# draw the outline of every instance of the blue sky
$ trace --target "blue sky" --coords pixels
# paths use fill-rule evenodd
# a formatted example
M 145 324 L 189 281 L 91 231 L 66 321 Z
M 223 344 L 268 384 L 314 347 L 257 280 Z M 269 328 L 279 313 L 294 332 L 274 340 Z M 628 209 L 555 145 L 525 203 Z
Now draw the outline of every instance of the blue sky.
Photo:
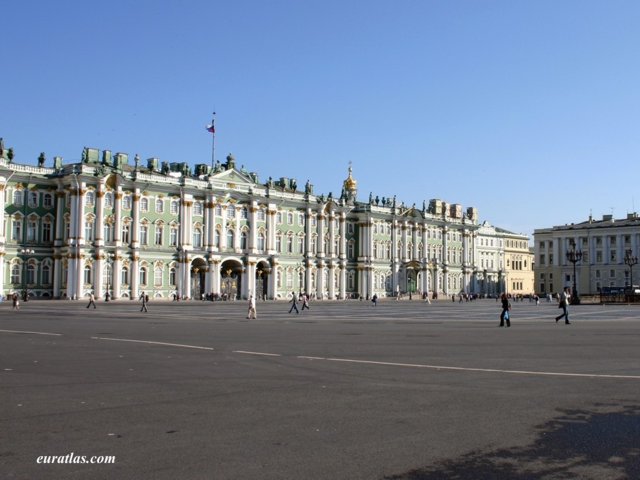
M 536 1 L 282 0 L 258 1 L 42 1 L 24 0 L 3 4 L 0 48 L 2 107 L 0 135 L 15 150 L 17 163 L 35 163 L 40 152 L 78 162 L 84 146 L 193 164 L 211 161 L 211 137 L 204 129 L 216 109 L 216 158 L 222 161 L 229 152 L 264 181 L 270 176 L 297 178 L 299 186 L 310 179 L 317 193 L 339 194 L 350 160 L 359 184 L 359 197 L 395 195 L 408 205 L 435 198 L 478 208 L 481 220 L 520 233 L 531 234 L 534 229 L 586 220 L 591 211 L 595 217 L 612 213 L 618 218 L 640 208 L 638 188 L 640 145 L 640 1 Z

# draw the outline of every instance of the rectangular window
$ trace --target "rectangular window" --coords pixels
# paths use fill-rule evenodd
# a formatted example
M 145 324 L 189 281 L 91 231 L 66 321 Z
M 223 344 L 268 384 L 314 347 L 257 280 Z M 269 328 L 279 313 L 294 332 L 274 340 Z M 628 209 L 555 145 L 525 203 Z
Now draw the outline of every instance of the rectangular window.
M 35 242 L 37 239 L 37 224 L 34 220 L 29 220 L 27 226 L 27 241 L 30 242 Z
M 42 226 L 42 241 L 45 242 L 50 242 L 51 240 L 51 223 L 49 222 L 44 222 Z
M 12 240 L 17 241 L 22 241 L 22 220 L 20 219 L 14 219 L 12 223 Z
M 143 245 L 147 245 L 148 243 L 148 226 L 146 225 L 141 225 L 140 228 L 140 244 Z
M 155 234 L 155 245 L 162 245 L 163 232 L 163 228 L 161 225 L 157 225 L 156 227 Z
M 178 232 L 177 228 L 171 228 L 170 235 L 170 246 L 177 246 L 177 242 Z

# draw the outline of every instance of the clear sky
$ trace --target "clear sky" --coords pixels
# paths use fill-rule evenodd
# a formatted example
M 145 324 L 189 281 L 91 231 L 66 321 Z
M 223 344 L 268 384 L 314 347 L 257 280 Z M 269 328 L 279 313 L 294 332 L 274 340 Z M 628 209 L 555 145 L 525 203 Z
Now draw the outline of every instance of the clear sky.
M 361 199 L 395 195 L 408 205 L 435 198 L 478 208 L 481 220 L 520 233 L 531 234 L 533 229 L 581 221 L 612 213 L 618 218 L 640 208 L 639 179 L 640 131 L 640 3 L 636 0 L 508 0 L 502 1 L 412 0 L 338 0 L 46 1 L 22 0 L 3 3 L 0 33 L 0 136 L 16 153 L 15 162 L 35 164 L 40 152 L 77 162 L 84 146 L 172 162 L 211 163 L 211 138 L 204 128 L 216 110 L 216 159 L 223 161 L 229 152 L 264 181 L 270 176 L 296 178 L 301 186 L 310 178 L 316 193 L 339 194 L 351 160 Z

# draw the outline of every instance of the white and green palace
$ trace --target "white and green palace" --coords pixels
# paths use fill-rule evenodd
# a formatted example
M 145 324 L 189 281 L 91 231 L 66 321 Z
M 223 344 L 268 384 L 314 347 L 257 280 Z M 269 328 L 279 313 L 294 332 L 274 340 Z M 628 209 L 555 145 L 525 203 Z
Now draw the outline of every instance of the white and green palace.
M 460 293 L 497 294 L 507 287 L 508 268 L 504 263 L 504 244 L 516 241 L 526 245 L 529 238 L 479 223 L 477 210 L 433 199 L 419 208 L 396 202 L 396 197 L 357 201 L 357 183 L 350 168 L 340 196 L 316 195 L 310 182 L 300 189 L 294 179 L 259 181 L 257 174 L 238 167 L 230 154 L 223 165 L 196 165 L 193 174 L 187 164 L 168 164 L 151 158 L 142 165 L 137 155 L 132 165 L 126 154 L 85 148 L 78 163 L 64 164 L 59 156 L 47 167 L 43 153 L 36 166 L 13 163 L 13 151 L 0 146 L 0 211 L 4 212 L 0 234 L 0 293 L 26 292 L 35 297 L 79 299 L 93 292 L 98 298 L 137 299 L 143 292 L 153 298 L 247 298 L 250 294 L 270 299 L 287 298 L 294 292 L 306 292 L 318 299 L 339 299 L 429 292 L 447 296 Z

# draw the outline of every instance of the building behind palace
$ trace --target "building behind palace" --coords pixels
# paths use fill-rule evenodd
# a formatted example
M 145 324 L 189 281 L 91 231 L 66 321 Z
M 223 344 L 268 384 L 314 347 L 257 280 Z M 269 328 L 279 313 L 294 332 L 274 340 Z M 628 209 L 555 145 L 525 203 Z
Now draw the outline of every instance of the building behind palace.
M 232 154 L 224 164 L 190 166 L 185 163 L 166 163 L 152 157 L 142 164 L 137 155 L 131 164 L 127 154 L 85 147 L 80 160 L 66 165 L 59 156 L 48 167 L 43 153 L 35 166 L 13 163 L 13 150 L 6 150 L 0 138 L 0 209 L 4 212 L 0 234 L 0 293 L 29 292 L 31 296 L 53 298 L 81 298 L 92 292 L 99 298 L 136 298 L 143 292 L 154 298 L 201 298 L 206 295 L 231 298 L 246 298 L 250 295 L 271 299 L 286 298 L 293 292 L 307 292 L 319 299 L 337 299 L 431 292 L 445 297 L 461 293 L 495 295 L 505 291 L 516 295 L 534 292 L 532 259 L 528 237 L 479 222 L 477 209 L 433 199 L 419 207 L 406 205 L 395 198 L 369 195 L 369 201 L 359 201 L 351 166 L 339 196 L 316 194 L 309 180 L 301 188 L 293 178 L 260 180 L 257 174 L 238 167 Z
M 613 215 L 604 215 L 599 221 L 590 217 L 585 221 L 580 223 L 534 230 L 534 235 L 536 291 L 542 293 L 556 293 L 568 286 L 573 286 L 573 278 L 574 265 L 567 259 L 567 253 L 574 250 L 582 252 L 582 258 L 576 265 L 576 284 L 579 294 L 598 294 L 607 289 L 623 289 L 633 283 L 637 285 L 640 279 L 640 272 L 635 272 L 625 262 L 625 255 L 638 257 L 640 243 L 640 218 L 635 212 L 622 219 L 614 219 Z

